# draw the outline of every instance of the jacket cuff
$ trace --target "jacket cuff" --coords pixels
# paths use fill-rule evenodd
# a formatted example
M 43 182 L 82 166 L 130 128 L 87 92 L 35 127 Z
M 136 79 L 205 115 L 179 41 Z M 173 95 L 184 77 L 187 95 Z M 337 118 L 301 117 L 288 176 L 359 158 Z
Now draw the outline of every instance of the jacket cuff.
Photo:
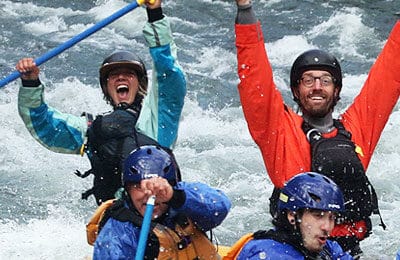
M 26 80 L 22 79 L 22 85 L 25 87 L 37 87 L 41 85 L 41 81 L 39 79 L 33 80 Z
M 153 9 L 146 8 L 148 18 L 148 22 L 151 23 L 160 20 L 165 17 L 164 16 L 161 7 Z
M 254 11 L 252 7 L 252 3 L 250 2 L 249 4 L 241 6 L 238 5 L 237 8 L 237 14 L 235 22 L 238 24 L 253 24 L 257 22 L 257 18 L 256 17 Z
M 173 193 L 173 195 L 171 199 L 168 203 L 168 205 L 175 209 L 182 207 L 186 200 L 186 195 L 184 191 L 185 190 L 178 190 L 174 188 Z

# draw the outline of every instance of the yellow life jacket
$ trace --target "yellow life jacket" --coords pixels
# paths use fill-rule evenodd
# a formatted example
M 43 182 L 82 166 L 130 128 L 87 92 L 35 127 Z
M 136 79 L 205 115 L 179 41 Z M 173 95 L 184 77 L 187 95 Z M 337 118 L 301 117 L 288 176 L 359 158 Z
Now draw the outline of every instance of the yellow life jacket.
M 104 217 L 106 209 L 107 209 L 114 204 L 115 199 L 111 199 L 104 202 L 97 208 L 89 222 L 86 226 L 87 241 L 89 245 L 94 245 L 94 243 L 97 237 L 99 230 L 100 224 Z
M 253 234 L 255 233 L 248 233 L 243 236 L 232 246 L 230 248 L 228 252 L 226 252 L 222 259 L 223 260 L 236 260 L 241 251 L 244 245 L 249 241 L 253 239 Z
M 221 259 L 221 256 L 217 252 L 216 248 L 203 232 L 202 232 L 188 219 L 188 224 L 184 227 L 177 224 L 173 230 L 163 225 L 157 224 L 155 228 L 152 230 L 157 237 L 160 243 L 159 254 L 157 259 L 161 260 L 180 259 L 185 259 L 189 260 L 198 259 Z
M 174 230 L 158 223 L 152 222 L 152 228 L 151 230 L 158 240 L 159 244 L 159 253 L 157 259 L 161 260 L 182 259 L 182 260 L 186 259 L 190 260 L 197 259 L 221 259 L 221 256 L 217 253 L 217 248 L 207 237 L 207 236 L 194 225 L 191 220 L 185 218 L 185 224 L 176 224 Z M 105 211 L 112 206 L 117 200 L 113 199 L 102 203 L 96 210 L 86 227 L 87 235 L 87 240 L 90 245 L 93 245 L 96 239 L 100 229 L 105 223 L 110 216 Z M 130 221 L 137 226 L 141 226 L 142 219 L 138 217 L 129 217 Z

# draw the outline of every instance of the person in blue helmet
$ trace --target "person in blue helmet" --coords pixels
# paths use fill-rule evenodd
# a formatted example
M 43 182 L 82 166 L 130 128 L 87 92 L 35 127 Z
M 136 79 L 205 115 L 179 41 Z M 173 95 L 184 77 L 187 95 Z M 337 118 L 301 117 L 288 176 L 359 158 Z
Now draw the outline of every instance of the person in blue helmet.
M 82 198 L 86 199 L 93 194 L 98 205 L 115 197 L 117 191 L 122 186 L 121 182 L 122 162 L 132 150 L 142 145 L 156 144 L 172 150 L 177 139 L 179 123 L 183 107 L 186 90 L 186 82 L 184 74 L 177 58 L 177 47 L 174 42 L 168 17 L 164 15 L 162 8 L 162 0 L 149 1 L 145 0 L 148 21 L 143 28 L 143 35 L 152 59 L 152 80 L 150 85 L 148 74 L 144 63 L 138 54 L 143 51 L 138 51 L 134 53 L 130 50 L 117 49 L 104 59 L 99 69 L 99 81 L 104 100 L 112 106 L 112 111 L 100 114 L 94 118 L 91 114 L 85 112 L 80 116 L 62 112 L 55 108 L 48 105 L 44 97 L 45 91 L 45 86 L 39 79 L 40 70 L 32 58 L 23 58 L 17 63 L 16 68 L 21 74 L 21 81 L 22 85 L 19 90 L 18 103 L 18 111 L 26 127 L 35 140 L 51 151 L 61 153 L 87 155 L 92 168 L 83 173 L 77 170 L 76 175 L 86 177 L 93 174 L 93 187 L 82 193 Z
M 263 259 L 323 259 L 353 259 L 352 256 L 342 250 L 341 246 L 335 241 L 329 240 L 329 236 L 335 224 L 335 220 L 340 212 L 344 211 L 344 202 L 342 193 L 338 187 L 332 180 L 325 176 L 314 172 L 306 172 L 293 177 L 286 183 L 279 196 L 278 208 L 279 212 L 277 217 L 273 219 L 274 228 L 268 231 L 261 230 L 254 233 L 252 239 L 245 244 L 238 255 L 236 259 L 240 260 Z
M 204 233 L 219 225 L 226 217 L 231 207 L 231 203 L 227 196 L 220 190 L 212 188 L 203 183 L 197 182 L 192 183 L 180 181 L 177 172 L 176 166 L 170 155 L 158 146 L 149 145 L 140 147 L 132 152 L 125 160 L 123 175 L 124 194 L 121 199 L 114 201 L 113 205 L 106 211 L 109 217 L 105 224 L 100 230 L 94 245 L 93 259 L 134 259 L 137 249 L 141 223 L 146 209 L 146 202 L 150 196 L 155 195 L 155 204 L 152 217 L 151 231 L 147 241 L 145 252 L 145 259 L 219 259 L 216 248 Z

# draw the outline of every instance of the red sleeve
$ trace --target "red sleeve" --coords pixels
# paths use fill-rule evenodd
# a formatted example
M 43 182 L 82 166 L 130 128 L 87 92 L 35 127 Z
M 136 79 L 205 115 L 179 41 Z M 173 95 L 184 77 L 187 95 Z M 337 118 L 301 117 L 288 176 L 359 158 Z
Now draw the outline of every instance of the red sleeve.
M 273 75 L 266 51 L 260 23 L 254 24 L 244 25 L 236 24 L 235 28 L 236 34 L 236 41 L 238 64 L 238 73 L 240 81 L 238 88 L 245 118 L 247 122 L 250 134 L 261 150 L 265 165 L 269 175 L 275 186 L 282 187 L 284 182 L 289 178 L 298 173 L 310 169 L 310 150 L 309 145 L 301 128 L 302 119 L 288 107 L 284 105 L 283 99 L 273 80 Z
M 374 150 L 379 140 L 380 136 L 399 97 L 400 89 L 400 22 L 397 22 L 392 31 L 383 49 L 370 71 L 367 79 L 360 93 L 355 99 L 353 103 L 343 115 L 343 125 L 353 134 L 353 141 L 362 148 L 363 156 L 359 156 L 366 170 Z
M 269 128 L 274 128 L 278 120 L 282 117 L 283 111 L 283 100 L 273 81 L 273 76 L 271 67 L 266 52 L 260 23 L 249 25 L 236 25 L 236 41 L 238 61 L 238 73 L 240 81 L 239 87 L 239 91 L 245 117 L 247 121 L 252 136 L 257 143 L 262 142 L 268 132 Z

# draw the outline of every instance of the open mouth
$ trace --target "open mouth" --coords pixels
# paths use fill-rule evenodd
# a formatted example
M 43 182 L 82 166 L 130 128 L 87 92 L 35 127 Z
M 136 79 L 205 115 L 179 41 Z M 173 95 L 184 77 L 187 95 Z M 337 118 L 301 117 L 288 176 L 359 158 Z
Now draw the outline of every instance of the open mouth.
M 117 93 L 120 93 L 129 92 L 129 90 L 128 86 L 124 85 L 121 85 L 117 87 Z
M 327 241 L 327 237 L 323 236 L 324 237 L 319 237 L 318 240 L 320 244 L 325 244 Z

